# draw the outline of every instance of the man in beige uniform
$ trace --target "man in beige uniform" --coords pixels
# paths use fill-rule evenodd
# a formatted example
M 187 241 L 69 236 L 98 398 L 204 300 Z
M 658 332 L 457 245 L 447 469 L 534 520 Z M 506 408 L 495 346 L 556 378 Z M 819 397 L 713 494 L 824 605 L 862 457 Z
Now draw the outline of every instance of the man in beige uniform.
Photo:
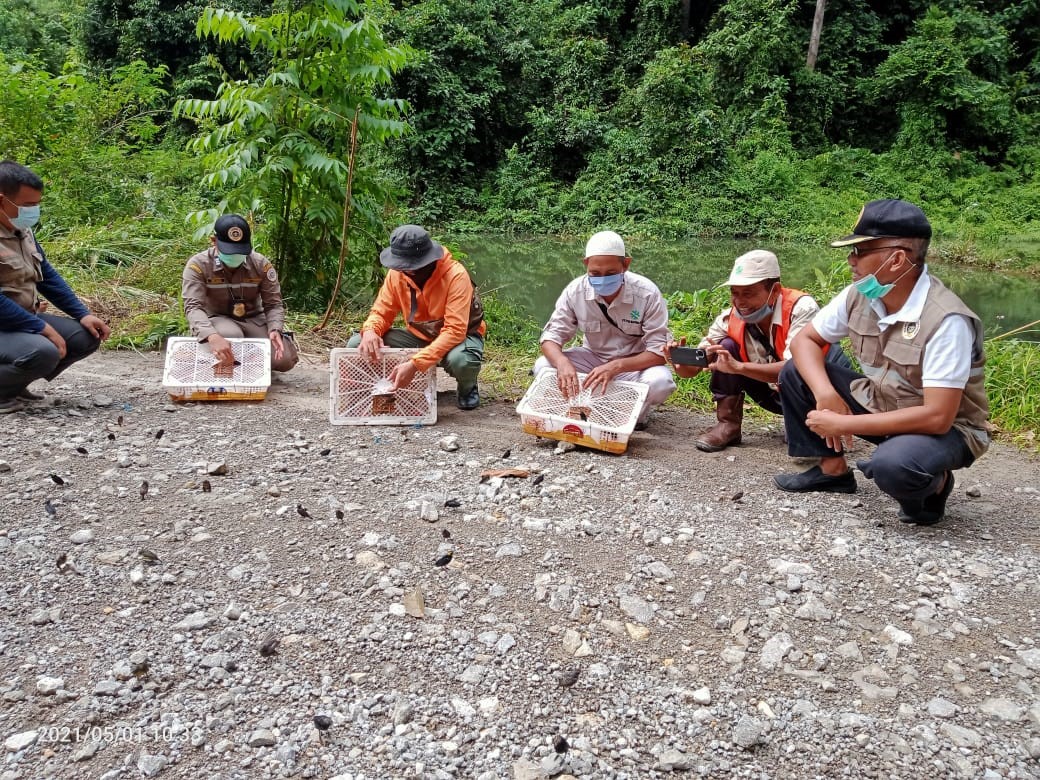
M 293 339 L 283 334 L 285 312 L 276 270 L 267 258 L 252 250 L 250 225 L 240 215 L 224 215 L 216 221 L 210 248 L 193 256 L 188 262 L 182 275 L 182 294 L 184 309 L 193 335 L 209 345 L 215 357 L 224 365 L 230 365 L 234 359 L 228 338 L 269 338 L 272 346 L 272 370 L 282 372 L 290 370 L 299 360 Z

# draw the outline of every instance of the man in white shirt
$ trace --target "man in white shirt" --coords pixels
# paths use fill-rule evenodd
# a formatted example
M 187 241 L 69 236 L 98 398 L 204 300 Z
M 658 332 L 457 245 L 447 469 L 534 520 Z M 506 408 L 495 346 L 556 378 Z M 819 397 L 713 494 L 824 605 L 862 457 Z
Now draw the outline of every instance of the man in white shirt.
M 671 371 L 666 364 L 665 350 L 670 340 L 667 306 L 660 291 L 649 279 L 628 270 L 633 258 L 627 256 L 623 239 L 613 231 L 602 231 L 592 236 L 586 244 L 584 264 L 588 272 L 569 283 L 557 300 L 555 308 L 539 339 L 542 355 L 533 367 L 536 375 L 550 366 L 556 369 L 558 386 L 565 397 L 572 398 L 580 391 L 578 373 L 587 373 L 583 388 L 601 394 L 612 380 L 641 382 L 649 386 L 649 391 L 636 424 L 643 428 L 652 409 L 667 399 L 676 387 Z M 579 329 L 583 335 L 583 346 L 563 349 Z
M 856 492 L 856 482 L 843 451 L 854 435 L 878 444 L 872 457 L 855 465 L 882 490 L 900 503 L 900 521 L 927 526 L 941 521 L 954 483 L 953 470 L 968 466 L 989 447 L 988 405 L 983 385 L 983 330 L 980 320 L 959 298 L 928 272 L 925 260 L 932 227 L 919 207 L 901 200 L 877 200 L 865 205 L 851 234 L 831 244 L 848 248 L 853 283 L 823 308 L 792 344 L 793 359 L 780 374 L 780 385 L 791 456 L 820 458 L 819 465 L 799 474 L 782 474 L 773 478 L 779 488 L 794 492 Z M 864 374 L 824 363 L 823 347 L 848 335 Z

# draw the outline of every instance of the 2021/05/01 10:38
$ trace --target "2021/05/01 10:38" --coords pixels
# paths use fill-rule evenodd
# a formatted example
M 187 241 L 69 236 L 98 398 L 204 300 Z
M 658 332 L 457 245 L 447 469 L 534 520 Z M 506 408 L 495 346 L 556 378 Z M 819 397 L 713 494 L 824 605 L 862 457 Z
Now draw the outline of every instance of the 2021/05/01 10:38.
M 170 726 L 143 726 L 120 724 L 121 725 L 47 726 L 40 729 L 39 742 L 127 742 L 140 743 L 148 741 L 159 742 L 198 742 L 202 736 L 202 730 L 198 728 L 189 728 Z

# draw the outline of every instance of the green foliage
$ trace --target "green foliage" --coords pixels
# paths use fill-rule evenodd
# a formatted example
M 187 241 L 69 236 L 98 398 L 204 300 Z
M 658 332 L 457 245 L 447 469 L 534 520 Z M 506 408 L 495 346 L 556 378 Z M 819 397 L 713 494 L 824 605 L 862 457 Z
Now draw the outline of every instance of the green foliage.
M 53 74 L 59 72 L 69 53 L 73 40 L 73 32 L 80 9 L 80 2 L 75 0 L 71 3 L 54 0 L 6 0 L 0 6 L 0 51 L 10 62 L 31 61 Z
M 218 206 L 192 214 L 199 238 L 208 233 L 217 215 L 226 212 L 249 213 L 266 223 L 265 244 L 280 274 L 283 287 L 297 306 L 315 307 L 333 286 L 350 158 L 351 123 L 357 111 L 360 147 L 353 187 L 351 245 L 354 258 L 365 257 L 364 247 L 372 248 L 373 237 L 383 235 L 382 215 L 392 192 L 372 163 L 367 147 L 401 136 L 407 127 L 400 119 L 402 101 L 376 96 L 408 59 L 408 49 L 388 45 L 365 5 L 351 0 L 326 0 L 304 4 L 260 18 L 217 8 L 207 8 L 198 22 L 198 35 L 264 52 L 271 65 L 264 76 L 235 81 L 225 78 L 214 100 L 186 99 L 177 102 L 176 115 L 194 119 L 199 131 L 188 147 L 201 157 L 207 172 L 204 182 L 219 198 Z M 355 258 L 349 270 L 361 276 L 368 264 Z
M 992 420 L 998 430 L 1011 433 L 1023 443 L 1035 449 L 1040 447 L 1040 398 L 1035 391 L 1036 377 L 1040 375 L 1040 343 L 1015 340 L 990 340 L 986 343 L 987 362 L 986 369 L 986 390 L 990 403 Z
M 894 100 L 901 117 L 898 145 L 910 153 L 919 153 L 926 159 L 938 149 L 971 149 L 990 159 L 1000 160 L 1017 136 L 1016 113 L 1011 92 L 1006 84 L 1011 50 L 1007 33 L 995 19 L 969 8 L 957 8 L 949 11 L 932 6 L 915 25 L 912 35 L 894 50 L 873 76 L 868 91 L 876 101 Z

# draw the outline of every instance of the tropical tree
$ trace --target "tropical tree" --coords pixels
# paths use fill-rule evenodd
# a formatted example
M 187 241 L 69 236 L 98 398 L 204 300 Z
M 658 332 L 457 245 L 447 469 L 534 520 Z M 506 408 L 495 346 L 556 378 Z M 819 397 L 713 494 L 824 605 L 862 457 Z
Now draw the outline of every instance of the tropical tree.
M 378 95 L 410 57 L 409 49 L 389 45 L 365 3 L 352 0 L 324 0 L 288 5 L 270 16 L 257 17 L 217 8 L 207 8 L 198 22 L 198 35 L 262 51 L 270 63 L 266 74 L 242 80 L 224 79 L 214 100 L 188 99 L 176 103 L 176 114 L 198 121 L 199 131 L 188 147 L 202 157 L 217 205 L 190 215 L 202 235 L 208 232 L 218 214 L 230 211 L 249 214 L 267 224 L 262 238 L 281 276 L 283 288 L 299 305 L 318 305 L 331 287 L 337 267 L 345 207 L 354 213 L 349 239 L 372 245 L 383 241 L 382 215 L 391 190 L 365 151 L 366 144 L 378 145 L 405 132 L 403 101 Z M 359 151 L 349 204 L 344 202 L 351 163 L 351 129 L 356 114 Z M 362 272 L 367 265 L 359 261 L 348 264 L 348 270 Z

